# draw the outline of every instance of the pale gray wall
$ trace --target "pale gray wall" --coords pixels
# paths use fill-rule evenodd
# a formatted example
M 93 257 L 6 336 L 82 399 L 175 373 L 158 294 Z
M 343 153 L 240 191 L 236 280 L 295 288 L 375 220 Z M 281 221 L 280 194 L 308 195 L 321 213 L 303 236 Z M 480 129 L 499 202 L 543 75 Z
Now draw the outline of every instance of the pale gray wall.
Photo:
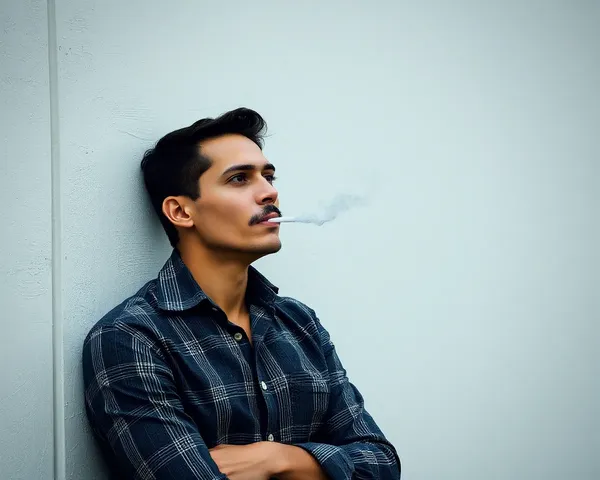
M 52 478 L 53 461 L 52 316 L 52 267 L 50 117 L 47 17 L 46 3 L 42 1 L 0 3 L 0 222 L 2 234 L 0 246 L 0 479 L 28 480 Z
M 304 212 L 342 191 L 370 194 L 370 203 L 323 227 L 284 225 L 282 253 L 259 262 L 262 270 L 288 294 L 312 304 L 331 332 L 351 377 L 365 395 L 368 407 L 401 453 L 405 479 L 592 479 L 600 477 L 600 330 L 600 228 L 597 210 L 600 200 L 600 98 L 600 1 L 417 2 L 192 2 L 128 1 L 57 0 L 55 24 L 57 44 L 61 223 L 61 329 L 65 369 L 56 385 L 64 396 L 64 433 L 58 432 L 58 479 L 105 478 L 83 414 L 79 363 L 82 338 L 96 319 L 155 274 L 169 250 L 143 196 L 138 170 L 140 156 L 162 133 L 243 104 L 261 111 L 272 128 L 265 152 L 278 168 L 284 213 Z M 33 346 L 31 359 L 14 352 L 1 394 L 22 396 L 0 406 L 2 426 L 16 418 L 37 419 L 40 431 L 50 439 L 49 303 L 50 193 L 47 98 L 30 95 L 24 100 L 43 110 L 46 123 L 30 138 L 24 124 L 2 112 L 10 158 L 21 153 L 22 164 L 2 163 L 3 212 L 24 234 L 4 240 L 2 271 L 31 263 L 45 275 L 34 302 L 25 303 L 17 297 L 31 277 L 4 276 L 3 296 L 10 294 L 8 332 Z M 9 113 L 28 119 L 11 88 L 28 93 L 28 81 L 2 90 Z M 45 39 L 28 38 L 13 48 L 30 62 L 45 48 Z M 37 453 L 49 442 L 19 430 L 17 440 Z M 46 334 L 14 316 L 30 315 L 30 309 L 45 320 Z M 2 429 L 0 445 L 24 453 Z M 37 381 L 26 391 L 16 388 L 33 371 Z M 36 472 L 38 457 L 22 457 L 31 462 L 22 467 Z M 44 173 L 28 193 L 32 173 Z M 15 12 L 26 8 L 14 0 Z M 34 216 L 26 201 L 37 205 Z

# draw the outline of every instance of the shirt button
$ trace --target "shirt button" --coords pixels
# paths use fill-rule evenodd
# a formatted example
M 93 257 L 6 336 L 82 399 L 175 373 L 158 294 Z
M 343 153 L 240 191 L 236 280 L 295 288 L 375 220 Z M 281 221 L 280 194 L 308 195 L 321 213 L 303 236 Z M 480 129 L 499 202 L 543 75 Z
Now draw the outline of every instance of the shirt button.
M 241 341 L 243 337 L 242 333 L 238 332 L 234 334 L 234 339 L 239 342 L 240 341 Z
M 262 389 L 266 391 L 268 387 L 267 388 L 267 384 L 263 381 L 262 380 L 261 385 L 260 383 Z
M 273 442 L 274 440 L 274 436 L 273 434 L 269 434 L 267 439 L 268 439 L 269 442 Z

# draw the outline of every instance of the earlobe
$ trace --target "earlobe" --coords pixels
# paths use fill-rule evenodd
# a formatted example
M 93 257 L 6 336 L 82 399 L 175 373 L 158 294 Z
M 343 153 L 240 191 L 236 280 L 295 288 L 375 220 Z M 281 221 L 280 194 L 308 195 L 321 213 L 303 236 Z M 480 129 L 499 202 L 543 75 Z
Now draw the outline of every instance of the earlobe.
M 193 220 L 191 215 L 183 197 L 169 196 L 163 201 L 162 208 L 163 213 L 171 223 L 178 227 L 193 227 Z

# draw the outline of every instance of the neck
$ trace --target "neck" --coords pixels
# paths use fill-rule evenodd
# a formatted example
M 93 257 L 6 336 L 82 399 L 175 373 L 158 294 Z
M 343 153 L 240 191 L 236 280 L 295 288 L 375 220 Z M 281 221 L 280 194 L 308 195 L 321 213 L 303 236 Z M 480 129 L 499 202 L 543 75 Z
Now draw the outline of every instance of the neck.
M 245 298 L 248 281 L 248 268 L 251 262 L 246 259 L 237 258 L 226 254 L 220 254 L 201 248 L 180 245 L 178 249 L 183 261 L 202 290 L 212 301 L 222 309 L 232 323 L 238 323 L 247 313 Z

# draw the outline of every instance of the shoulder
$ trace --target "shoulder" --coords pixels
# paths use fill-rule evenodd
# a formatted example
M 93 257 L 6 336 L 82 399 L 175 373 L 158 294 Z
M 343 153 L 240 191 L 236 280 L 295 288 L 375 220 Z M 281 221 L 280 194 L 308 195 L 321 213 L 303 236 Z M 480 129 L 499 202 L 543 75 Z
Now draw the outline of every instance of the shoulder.
M 89 347 L 91 341 L 100 337 L 132 337 L 147 341 L 159 334 L 160 319 L 164 316 L 158 307 L 156 296 L 156 279 L 147 283 L 136 293 L 122 302 L 107 313 L 91 328 L 84 341 L 84 349 Z
M 317 341 L 324 350 L 329 350 L 333 346 L 331 342 L 330 336 L 315 311 L 311 307 L 300 301 L 294 298 L 288 297 L 278 297 L 276 301 L 276 308 L 297 327 L 303 330 Z
M 316 320 L 317 318 L 315 311 L 304 303 L 294 298 L 278 296 L 275 302 L 276 307 L 285 313 L 297 317 L 299 321 L 310 322 Z

